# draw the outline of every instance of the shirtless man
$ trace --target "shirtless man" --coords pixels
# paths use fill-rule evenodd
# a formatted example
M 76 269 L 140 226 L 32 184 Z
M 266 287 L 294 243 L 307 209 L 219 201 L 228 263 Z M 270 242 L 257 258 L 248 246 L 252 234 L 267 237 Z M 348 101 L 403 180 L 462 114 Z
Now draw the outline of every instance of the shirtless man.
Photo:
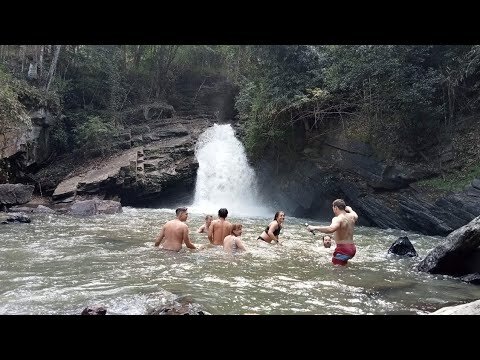
M 187 208 L 184 207 L 176 209 L 176 219 L 168 221 L 161 229 L 157 237 L 154 245 L 160 249 L 175 251 L 180 251 L 184 242 L 189 249 L 196 249 L 195 245 L 190 241 L 189 236 L 189 231 L 188 227 L 185 223 L 188 216 Z
M 226 236 L 224 239 L 224 251 L 230 253 L 238 252 L 242 251 L 246 251 L 246 249 L 241 239 L 242 231 L 242 224 L 232 224 L 232 227 L 231 234 Z
M 221 208 L 218 212 L 219 219 L 213 220 L 208 229 L 208 238 L 211 244 L 216 245 L 223 245 L 224 238 L 231 233 L 232 226 L 230 222 L 226 220 L 228 214 L 228 210 L 225 208 Z
M 338 199 L 333 202 L 332 208 L 335 215 L 330 226 L 307 226 L 308 231 L 317 230 L 324 233 L 335 233 L 335 237 L 336 247 L 332 259 L 332 263 L 338 265 L 347 265 L 348 260 L 354 257 L 356 249 L 353 239 L 353 230 L 358 217 L 357 213 L 349 206 L 346 205 L 343 199 Z
M 205 224 L 204 224 L 196 231 L 199 233 L 208 233 L 208 229 L 213 219 L 213 216 L 211 215 L 207 215 L 205 218 Z

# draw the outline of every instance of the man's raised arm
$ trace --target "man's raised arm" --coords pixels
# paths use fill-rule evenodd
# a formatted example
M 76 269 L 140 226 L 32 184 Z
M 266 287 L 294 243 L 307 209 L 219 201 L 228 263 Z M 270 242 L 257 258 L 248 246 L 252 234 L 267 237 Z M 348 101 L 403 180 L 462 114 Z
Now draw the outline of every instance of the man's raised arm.
M 340 220 L 336 217 L 332 219 L 332 221 L 331 225 L 327 226 L 314 226 L 310 225 L 306 228 L 310 231 L 315 230 L 317 230 L 323 233 L 334 233 L 340 226 Z
M 359 220 L 358 219 L 358 215 L 350 206 L 346 206 L 345 209 L 346 212 L 353 215 L 355 221 Z

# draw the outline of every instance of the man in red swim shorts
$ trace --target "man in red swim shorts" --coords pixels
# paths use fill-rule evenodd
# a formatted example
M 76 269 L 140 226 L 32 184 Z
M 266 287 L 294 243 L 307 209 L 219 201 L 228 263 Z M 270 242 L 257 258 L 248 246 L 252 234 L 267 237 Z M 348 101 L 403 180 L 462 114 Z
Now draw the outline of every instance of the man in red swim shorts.
M 333 254 L 332 263 L 336 265 L 347 265 L 348 260 L 354 257 L 356 253 L 356 248 L 353 239 L 353 232 L 355 223 L 358 219 L 358 215 L 356 213 L 350 206 L 346 206 L 344 199 L 337 199 L 332 204 L 332 209 L 335 215 L 330 226 L 312 226 L 310 225 L 306 228 L 310 231 L 315 230 L 325 233 L 335 233 L 336 248 Z

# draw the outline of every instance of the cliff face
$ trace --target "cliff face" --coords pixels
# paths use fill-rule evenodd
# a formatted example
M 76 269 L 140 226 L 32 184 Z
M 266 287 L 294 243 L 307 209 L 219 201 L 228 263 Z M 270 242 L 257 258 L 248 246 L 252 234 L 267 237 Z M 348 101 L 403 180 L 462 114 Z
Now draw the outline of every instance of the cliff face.
M 29 112 L 30 124 L 27 128 L 20 129 L 10 129 L 4 136 L 4 141 L 0 155 L 0 160 L 3 164 L 0 168 L 1 175 L 0 182 L 15 182 L 19 177 L 21 182 L 23 179 L 24 170 L 32 165 L 41 166 L 48 158 L 51 153 L 50 129 L 56 118 L 49 110 L 43 107 L 40 107 Z
M 438 168 L 425 163 L 413 163 L 387 162 L 378 158 L 372 148 L 367 144 L 347 138 L 341 133 L 332 133 L 313 149 L 307 148 L 299 161 L 289 166 L 284 166 L 280 172 L 274 167 L 275 161 L 262 160 L 256 166 L 259 179 L 269 179 L 262 182 L 261 186 L 266 197 L 273 200 L 275 206 L 294 216 L 317 218 L 328 221 L 332 218 L 331 203 L 335 198 L 343 198 L 359 215 L 359 221 L 361 225 L 408 230 L 430 235 L 446 235 L 469 222 L 480 214 L 480 179 L 473 179 L 464 190 L 457 192 L 440 192 L 418 185 L 418 181 L 440 175 Z M 442 164 L 453 168 L 457 165 L 453 156 L 449 152 L 451 147 L 445 146 L 446 151 L 439 151 L 444 158 Z
M 173 196 L 179 200 L 183 200 L 193 194 L 198 164 L 194 152 L 195 143 L 199 134 L 212 124 L 214 118 L 187 118 L 173 117 L 158 120 L 142 126 L 142 133 L 138 135 L 138 125 L 125 132 L 123 138 L 122 147 L 125 149 L 105 158 L 88 161 L 72 172 L 63 177 L 55 188 L 52 197 L 55 202 L 69 202 L 79 198 L 92 196 L 110 199 L 120 198 L 123 205 L 151 206 Z

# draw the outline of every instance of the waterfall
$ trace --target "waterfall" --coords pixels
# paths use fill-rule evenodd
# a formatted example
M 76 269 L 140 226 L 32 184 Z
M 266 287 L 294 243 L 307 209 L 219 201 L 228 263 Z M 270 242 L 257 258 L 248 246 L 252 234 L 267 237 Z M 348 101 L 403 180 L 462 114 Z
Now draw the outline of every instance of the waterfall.
M 194 151 L 199 164 L 195 190 L 194 202 L 189 211 L 212 214 L 216 219 L 219 208 L 227 208 L 230 216 L 272 216 L 272 211 L 264 206 L 257 191 L 257 182 L 254 170 L 249 166 L 244 147 L 236 137 L 230 124 L 222 125 L 215 124 L 200 135 Z

